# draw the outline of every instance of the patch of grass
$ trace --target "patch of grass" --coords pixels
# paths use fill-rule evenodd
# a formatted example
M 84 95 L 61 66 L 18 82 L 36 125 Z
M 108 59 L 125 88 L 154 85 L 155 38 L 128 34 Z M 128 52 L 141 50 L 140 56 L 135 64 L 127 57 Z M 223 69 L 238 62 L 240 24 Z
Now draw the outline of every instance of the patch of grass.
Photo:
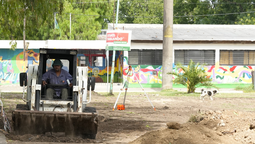
M 235 90 L 243 90 L 243 86 L 239 85 L 235 87 Z
M 109 97 L 113 97 L 118 93 L 109 94 L 111 93 L 103 92 L 98 92 L 99 94 L 105 96 Z
M 161 96 L 190 96 L 197 97 L 201 95 L 198 93 L 191 93 L 183 92 L 175 90 L 163 90 L 159 92 L 153 92 L 149 94 L 155 94 L 156 95 L 157 94 Z
M 189 122 L 191 122 L 195 123 L 199 122 L 199 119 L 198 121 L 197 116 L 193 115 L 191 115 L 190 119 L 189 117 Z
M 197 123 L 203 120 L 204 119 L 202 115 L 200 114 L 196 115 L 191 115 L 188 122 L 190 122 Z
M 245 93 L 248 93 L 255 92 L 254 88 L 253 90 L 253 85 L 252 84 L 248 86 L 243 86 L 240 85 L 236 87 L 235 86 L 235 90 L 241 90 Z
M 158 98 L 156 97 L 158 96 L 175 97 L 195 97 L 199 98 L 200 97 L 200 93 L 188 93 L 184 91 L 181 91 L 170 89 L 166 90 L 164 90 L 157 92 L 146 92 L 148 95 L 150 99 Z M 250 86 L 244 90 L 244 93 L 220 93 L 215 95 L 214 97 L 219 98 L 255 98 L 255 96 L 253 92 L 255 92 L 255 91 L 251 90 L 251 86 Z M 147 99 L 144 94 L 144 92 L 127 92 L 127 96 L 144 96 L 140 98 L 144 98 Z M 119 92 L 114 92 L 114 96 L 106 95 L 109 93 L 104 92 L 100 92 L 101 95 L 105 95 L 107 97 L 117 97 L 119 94 Z M 126 92 L 122 92 L 120 97 L 123 98 L 123 97 L 125 93 Z M 247 92 L 248 91 L 250 92 Z
M 180 92 L 176 90 L 163 90 L 159 92 L 146 92 L 149 96 L 150 97 L 151 95 L 160 96 L 170 96 L 174 97 L 187 96 L 192 96 L 197 97 L 201 95 L 198 93 L 194 93 Z M 127 96 L 139 96 L 137 95 L 145 96 L 144 92 L 127 92 Z M 106 96 L 113 96 L 111 95 L 106 95 L 108 94 L 104 92 L 100 92 L 101 95 Z M 115 96 L 117 97 L 119 93 L 115 92 L 114 95 Z M 121 95 L 121 97 L 123 97 L 125 93 L 126 92 L 122 92 Z

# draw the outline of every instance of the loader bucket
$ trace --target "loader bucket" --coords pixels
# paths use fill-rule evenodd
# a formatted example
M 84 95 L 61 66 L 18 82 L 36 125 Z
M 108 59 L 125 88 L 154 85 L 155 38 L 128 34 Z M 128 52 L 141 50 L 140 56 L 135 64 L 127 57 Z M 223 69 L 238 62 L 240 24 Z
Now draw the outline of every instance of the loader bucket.
M 15 110 L 12 114 L 14 129 L 15 134 L 44 134 L 47 132 L 65 132 L 66 137 L 67 136 L 80 136 L 95 139 L 96 133 L 97 133 L 98 121 L 97 113 L 89 113 L 67 112 L 53 112 L 39 111 L 19 110 Z

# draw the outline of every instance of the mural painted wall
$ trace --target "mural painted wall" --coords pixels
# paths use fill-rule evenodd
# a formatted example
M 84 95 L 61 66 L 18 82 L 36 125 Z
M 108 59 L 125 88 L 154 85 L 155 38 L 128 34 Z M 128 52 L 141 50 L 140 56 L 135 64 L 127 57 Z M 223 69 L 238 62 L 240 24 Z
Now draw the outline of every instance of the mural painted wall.
M 106 83 L 107 81 L 107 72 L 106 59 L 106 55 L 99 55 L 93 54 L 95 55 L 78 54 L 78 62 L 80 56 L 86 56 L 87 60 L 88 59 L 86 63 L 87 63 L 86 66 L 88 66 L 89 72 L 88 70 L 88 75 L 96 78 L 96 82 L 101 83 Z M 121 51 L 117 51 L 116 53 L 115 60 L 114 77 L 114 82 L 122 82 L 122 77 L 123 61 L 122 63 L 123 56 L 123 52 Z M 102 62 L 100 62 L 99 66 L 92 66 L 95 64 L 91 64 L 94 62 L 94 58 L 92 57 L 102 57 Z M 108 76 L 109 74 L 109 81 L 110 83 L 111 73 L 112 57 L 111 54 L 109 58 L 110 60 L 110 64 L 109 71 Z
M 17 49 L 14 51 L 7 49 L 1 49 L 0 52 L 0 85 L 19 84 L 19 74 L 22 72 L 27 72 L 27 68 L 26 67 L 30 64 L 39 64 L 39 49 L 35 49 L 29 50 L 26 51 L 25 59 L 25 63 L 23 59 L 24 58 L 22 49 Z M 107 68 L 105 62 L 105 56 L 103 59 L 103 66 L 99 67 L 93 66 L 89 64 L 88 66 L 89 68 L 89 75 L 96 77 L 97 82 L 107 82 Z M 116 53 L 116 57 L 115 61 L 116 61 L 115 65 L 114 74 L 114 82 L 122 82 L 122 77 L 123 61 L 122 63 L 123 51 L 122 53 L 121 51 Z M 111 67 L 109 67 L 109 80 L 110 82 L 111 68 Z M 50 68 L 51 67 L 51 63 L 47 64 Z
M 248 84 L 252 83 L 252 78 L 251 71 L 253 71 L 253 70 L 252 66 L 219 66 L 219 64 L 214 65 L 216 66 L 209 66 L 205 68 L 209 77 L 211 78 L 214 83 L 219 84 L 225 84 L 242 83 Z
M 1 49 L 0 52 L 0 85 L 18 84 L 19 82 L 19 73 L 23 72 L 27 72 L 27 68 L 26 67 L 30 64 L 38 64 L 39 60 L 39 53 L 38 55 L 39 50 L 37 49 L 33 49 L 25 51 L 25 61 L 22 59 L 24 59 L 23 50 L 21 49 L 16 49 L 15 51 L 7 49 Z
M 25 63 L 23 60 L 23 49 L 18 49 L 14 51 L 7 49 L 0 49 L 0 85 L 19 84 L 19 73 L 27 71 L 26 67 L 30 64 L 39 64 L 39 50 L 37 49 L 27 50 L 26 52 Z M 206 72 L 207 70 L 208 78 L 212 79 L 213 83 L 218 84 L 248 84 L 252 83 L 252 79 L 251 72 L 255 69 L 251 66 L 221 66 L 217 62 L 216 65 L 210 66 L 205 67 Z M 132 84 L 136 84 L 139 88 L 138 81 L 146 87 L 147 84 L 149 88 L 150 87 L 161 87 L 162 83 L 162 65 L 133 65 L 133 73 L 130 74 L 130 78 L 129 82 Z M 123 53 L 121 52 L 116 55 L 116 65 L 114 71 L 114 82 L 122 82 L 122 73 L 125 79 L 127 79 L 128 65 L 128 57 L 121 58 L 123 57 Z M 97 82 L 107 82 L 107 69 L 104 63 L 104 67 L 96 67 L 89 65 L 89 74 L 91 74 L 97 78 Z M 173 65 L 173 70 L 180 73 L 183 71 L 175 69 L 175 65 Z M 111 66 L 108 70 L 111 71 Z M 109 73 L 109 79 L 110 77 L 110 71 Z M 105 58 L 103 60 L 105 63 Z M 121 62 L 123 58 L 123 63 Z
M 230 85 L 237 84 L 251 84 L 252 82 L 252 77 L 251 72 L 255 69 L 251 66 L 220 66 L 217 62 L 216 65 L 210 66 L 206 66 L 205 69 L 208 75 L 208 78 L 211 78 L 213 83 L 216 84 L 226 84 Z M 127 74 L 128 70 L 128 59 L 126 56 L 124 59 L 123 73 L 125 81 L 127 79 L 127 75 L 129 75 L 129 82 L 131 87 L 140 87 L 138 84 L 138 80 L 145 87 L 162 87 L 162 66 L 140 65 L 132 65 L 133 73 L 131 74 Z M 176 69 L 175 65 L 173 63 L 173 71 L 180 73 L 184 72 L 180 69 Z
M 161 87 L 162 83 L 162 66 L 158 65 L 132 65 L 132 73 L 128 73 L 128 58 L 126 57 L 124 57 L 123 68 L 123 76 L 126 81 L 129 76 L 129 80 L 128 78 L 131 87 L 139 87 L 141 86 L 137 83 L 143 84 L 143 87 Z M 132 85 L 133 84 L 135 85 Z

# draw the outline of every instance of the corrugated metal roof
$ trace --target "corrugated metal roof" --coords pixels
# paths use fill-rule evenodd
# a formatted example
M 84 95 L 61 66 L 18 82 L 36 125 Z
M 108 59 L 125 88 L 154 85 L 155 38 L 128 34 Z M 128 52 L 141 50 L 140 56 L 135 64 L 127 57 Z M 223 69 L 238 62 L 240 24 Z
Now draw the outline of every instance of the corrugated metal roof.
M 177 25 L 173 25 L 173 40 L 180 41 L 255 41 L 255 25 L 195 25 L 179 24 L 175 24 Z M 163 24 L 117 24 L 118 30 L 132 30 L 132 40 L 163 40 Z M 113 29 L 113 24 L 108 23 L 108 29 L 111 30 Z

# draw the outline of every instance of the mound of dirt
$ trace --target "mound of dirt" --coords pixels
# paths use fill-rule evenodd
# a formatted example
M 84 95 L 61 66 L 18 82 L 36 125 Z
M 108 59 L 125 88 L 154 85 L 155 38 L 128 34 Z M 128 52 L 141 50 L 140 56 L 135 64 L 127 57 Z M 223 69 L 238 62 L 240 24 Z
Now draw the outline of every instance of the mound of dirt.
M 167 123 L 167 128 L 155 131 L 149 132 L 140 137 L 132 142 L 130 143 L 133 144 L 177 144 L 217 144 L 221 143 L 226 144 L 235 144 L 242 143 L 249 144 L 255 143 L 255 112 L 240 112 L 238 111 L 224 110 L 222 111 L 199 111 L 197 115 L 192 116 L 188 122 L 181 125 L 175 122 L 171 122 Z

